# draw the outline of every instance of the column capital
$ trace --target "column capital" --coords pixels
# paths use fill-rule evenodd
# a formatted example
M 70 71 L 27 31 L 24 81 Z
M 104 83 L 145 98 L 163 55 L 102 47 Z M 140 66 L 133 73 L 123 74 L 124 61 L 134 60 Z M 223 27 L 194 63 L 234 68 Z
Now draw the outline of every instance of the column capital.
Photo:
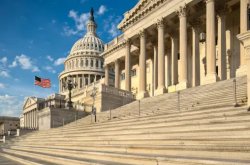
M 215 1 L 213 0 L 204 0 L 206 4 L 207 4 Z
M 164 26 L 164 22 L 163 18 L 159 18 L 161 19 L 157 19 L 156 24 L 157 29 L 165 27 Z
M 130 38 L 127 38 L 126 40 L 125 38 L 125 42 L 127 46 L 130 46 L 131 44 L 132 43 Z
M 140 38 L 143 37 L 145 37 L 145 29 L 141 29 L 138 34 Z
M 176 10 L 177 15 L 180 17 L 186 17 L 187 15 L 187 8 L 185 3 L 184 5 L 180 6 L 179 9 Z

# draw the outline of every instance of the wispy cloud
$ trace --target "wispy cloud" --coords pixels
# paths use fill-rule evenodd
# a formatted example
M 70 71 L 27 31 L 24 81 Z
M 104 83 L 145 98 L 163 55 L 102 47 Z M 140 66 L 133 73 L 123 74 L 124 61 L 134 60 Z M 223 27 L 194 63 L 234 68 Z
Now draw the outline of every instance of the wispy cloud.
M 53 67 L 49 66 L 44 67 L 45 70 L 51 73 L 56 73 L 56 71 Z
M 89 15 L 89 13 L 86 13 L 78 14 L 78 12 L 74 10 L 70 10 L 68 16 L 68 17 L 73 19 L 75 24 L 75 29 L 71 28 L 67 25 L 63 27 L 64 34 L 67 36 L 75 35 L 85 30 L 86 23 L 88 19 Z
M 41 70 L 36 66 L 35 66 L 29 57 L 23 54 L 19 55 L 21 56 L 16 56 L 15 59 L 9 67 L 11 68 L 19 66 L 23 69 L 26 70 L 31 70 L 33 72 L 38 72 Z
M 6 94 L 4 95 L 0 95 L 0 116 L 19 116 L 22 111 L 22 108 L 23 100 L 21 100 L 14 96 L 11 96 Z
M 7 63 L 7 59 L 8 61 L 7 57 L 2 57 L 1 59 L 0 57 L 0 62 L 2 65 L 6 65 Z
M 119 24 L 122 19 L 122 17 L 118 16 L 109 16 L 108 18 L 104 20 L 104 30 L 107 31 L 110 36 L 110 38 L 113 38 L 119 35 L 120 34 L 122 33 L 117 29 L 117 25 Z
M 55 60 L 49 55 L 45 57 L 50 61 L 53 62 Z
M 0 70 L 0 77 L 5 77 L 6 78 L 10 77 L 10 76 L 7 70 Z
M 1 83 L 0 84 L 0 89 L 4 89 L 5 88 L 5 84 Z
M 64 61 L 67 59 L 64 57 L 60 58 L 59 57 L 56 61 L 55 59 L 54 65 L 56 65 L 56 66 L 64 64 Z
M 106 6 L 102 5 L 101 5 L 98 10 L 97 13 L 99 15 L 103 15 L 107 10 Z

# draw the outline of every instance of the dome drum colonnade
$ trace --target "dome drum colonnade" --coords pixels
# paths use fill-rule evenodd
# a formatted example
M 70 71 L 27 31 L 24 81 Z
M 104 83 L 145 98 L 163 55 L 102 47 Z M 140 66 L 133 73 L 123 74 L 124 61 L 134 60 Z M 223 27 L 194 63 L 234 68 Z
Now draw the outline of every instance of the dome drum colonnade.
M 90 84 L 99 80 L 104 77 L 103 61 L 104 61 L 102 57 L 99 55 L 103 52 L 104 48 L 104 45 L 102 41 L 98 38 L 96 34 L 96 30 L 97 26 L 94 19 L 94 14 L 93 9 L 91 9 L 90 16 L 89 20 L 87 24 L 87 32 L 85 36 L 77 41 L 73 46 L 69 55 L 65 61 L 64 63 L 65 67 L 65 69 L 59 76 L 60 84 L 60 93 L 68 92 L 64 85 L 67 81 L 69 75 L 71 75 L 73 79 L 73 82 L 77 84 L 76 90 L 77 89 L 79 89 Z
M 119 61 L 125 61 L 125 90 L 131 91 L 131 46 L 136 45 L 139 50 L 139 87 L 138 98 L 142 98 L 147 96 L 146 85 L 146 61 L 148 53 L 147 49 L 148 41 L 152 42 L 154 52 L 154 80 L 152 85 L 155 89 L 154 95 L 162 94 L 173 87 L 177 90 L 185 89 L 189 87 L 206 84 L 213 83 L 219 80 L 225 80 L 227 76 L 226 41 L 226 15 L 230 12 L 229 8 L 236 3 L 240 3 L 239 12 L 240 10 L 240 32 L 247 30 L 247 0 L 240 0 L 236 2 L 227 1 L 230 6 L 227 6 L 226 1 L 206 0 L 202 1 L 194 0 L 188 0 L 185 5 L 181 1 L 174 4 L 176 10 L 169 8 L 169 13 L 156 21 L 148 20 L 150 18 L 143 18 L 148 22 L 138 21 L 140 16 L 148 15 L 144 13 L 151 11 L 142 7 L 139 14 L 140 7 L 137 6 L 126 14 L 122 23 L 120 23 L 119 28 L 124 31 L 124 38 L 127 38 L 123 45 L 125 56 L 119 59 L 114 57 L 114 62 L 106 62 L 106 58 L 117 55 L 110 50 L 106 50 L 101 54 L 105 59 L 105 70 L 109 71 L 109 68 L 115 64 L 115 87 L 119 88 L 120 80 L 120 70 Z M 206 32 L 205 52 L 206 56 L 205 76 L 201 79 L 200 68 L 200 45 L 199 36 L 202 31 Z M 241 72 L 245 65 L 245 56 L 240 46 L 240 52 L 238 56 L 239 68 L 236 72 L 237 76 L 245 75 L 246 71 Z M 170 40 L 170 51 L 168 50 L 167 40 Z M 204 11 L 202 7 L 204 3 L 206 12 L 202 13 Z M 140 4 L 147 3 L 147 0 L 143 0 Z M 166 63 L 166 53 L 169 57 Z M 153 29 L 155 35 L 150 34 Z M 216 62 L 218 66 L 218 71 L 216 71 Z M 158 36 L 154 40 L 153 35 Z M 179 62 L 177 55 L 179 51 Z M 158 1 L 151 1 L 152 4 Z M 107 77 L 105 83 L 108 84 Z M 159 1 L 160 4 L 165 1 Z M 174 3 L 171 1 L 164 4 L 169 3 Z M 105 72 L 105 78 L 108 72 Z M 138 11 L 138 15 L 134 14 Z M 163 6 L 162 8 L 158 10 L 163 10 Z M 198 9 L 202 11 L 195 11 Z M 176 15 L 178 19 L 176 22 Z M 218 43 L 215 42 L 217 38 Z M 156 5 L 151 5 L 155 7 Z M 216 53 L 218 57 L 216 58 Z

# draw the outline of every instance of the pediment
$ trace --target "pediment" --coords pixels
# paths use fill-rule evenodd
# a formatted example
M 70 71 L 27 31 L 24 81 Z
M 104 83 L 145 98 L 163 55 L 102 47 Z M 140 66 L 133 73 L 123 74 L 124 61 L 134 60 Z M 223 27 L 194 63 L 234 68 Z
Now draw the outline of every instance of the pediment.
M 37 98 L 35 97 L 28 97 L 25 101 L 23 107 L 23 109 L 25 109 L 31 105 L 38 103 L 37 102 Z

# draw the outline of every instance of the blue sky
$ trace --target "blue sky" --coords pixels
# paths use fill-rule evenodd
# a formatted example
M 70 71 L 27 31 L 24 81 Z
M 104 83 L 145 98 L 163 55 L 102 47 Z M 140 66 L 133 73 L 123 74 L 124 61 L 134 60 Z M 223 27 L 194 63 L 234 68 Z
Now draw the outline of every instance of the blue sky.
M 85 25 L 88 18 L 90 8 L 93 7 L 95 11 L 95 19 L 98 25 L 97 34 L 105 43 L 121 33 L 116 29 L 117 25 L 123 18 L 123 13 L 132 8 L 139 0 L 118 1 L 120 0 L 1 0 L 0 3 L 0 116 L 20 116 L 25 97 L 31 96 L 44 97 L 52 93 L 58 92 L 58 75 L 63 69 L 63 62 L 74 43 L 86 33 Z M 34 76 L 36 75 L 45 78 L 50 78 L 53 86 L 49 89 L 44 89 L 34 85 Z

